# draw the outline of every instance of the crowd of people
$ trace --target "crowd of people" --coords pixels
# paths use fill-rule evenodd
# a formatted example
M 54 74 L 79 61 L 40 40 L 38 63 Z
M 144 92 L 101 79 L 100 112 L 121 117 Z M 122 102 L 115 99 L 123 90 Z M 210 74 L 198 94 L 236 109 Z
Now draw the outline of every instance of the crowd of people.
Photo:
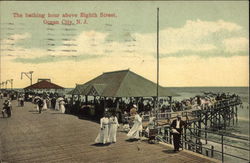
M 155 98 L 109 98 L 97 97 L 93 99 L 89 100 L 81 96 L 61 95 L 54 93 L 42 92 L 44 93 L 26 92 L 6 91 L 4 92 L 0 92 L 0 99 L 4 97 L 8 97 L 10 101 L 14 100 L 18 100 L 18 106 L 23 107 L 25 102 L 32 102 L 37 104 L 37 110 L 45 110 L 49 108 L 57 110 L 63 113 L 72 114 L 78 115 L 91 116 L 96 119 L 100 119 L 104 113 L 104 108 L 111 108 L 116 110 L 116 116 L 120 122 L 126 123 L 126 117 L 135 103 L 137 106 L 137 112 L 141 115 L 149 115 L 156 107 Z M 205 109 L 209 107 L 213 106 L 222 100 L 229 99 L 235 99 L 239 98 L 236 94 L 231 95 L 223 93 L 215 93 L 209 92 L 202 95 L 197 95 L 197 96 L 181 100 L 182 101 L 173 100 L 170 98 L 160 98 L 158 105 L 158 111 L 161 113 L 171 112 L 175 112 L 193 109 Z
M 172 106 L 171 104 L 172 111 L 181 111 L 193 109 L 201 109 L 203 110 L 212 107 L 220 102 L 224 100 L 238 100 L 239 98 L 240 97 L 235 94 L 232 94 L 232 95 L 224 93 L 217 93 L 207 92 L 202 95 L 198 95 L 194 97 L 188 98 L 181 101 L 173 101 Z
M 140 140 L 143 130 L 142 123 L 144 115 L 149 115 L 150 117 L 147 129 L 149 134 L 155 126 L 155 118 L 152 113 L 156 107 L 155 99 L 151 98 L 104 98 L 100 97 L 89 100 L 80 96 L 71 96 L 59 95 L 56 93 L 49 93 L 45 92 L 41 93 L 27 92 L 23 93 L 23 92 L 8 91 L 6 92 L 0 92 L 0 99 L 6 98 L 3 104 L 2 113 L 3 117 L 11 117 L 12 113 L 12 106 L 11 101 L 16 99 L 18 103 L 18 107 L 24 107 L 26 102 L 30 102 L 35 103 L 38 113 L 42 113 L 43 110 L 52 109 L 59 111 L 62 113 L 73 114 L 83 114 L 86 116 L 92 115 L 96 119 L 100 119 L 100 128 L 99 133 L 95 140 L 96 143 L 106 144 L 109 143 L 115 143 L 117 130 L 120 122 L 123 124 L 123 130 L 127 131 L 128 140 Z M 176 112 L 193 109 L 206 109 L 215 105 L 224 100 L 238 100 L 239 98 L 237 95 L 233 94 L 232 95 L 223 93 L 213 93 L 209 92 L 204 94 L 179 101 L 173 100 L 169 98 L 159 100 L 159 105 L 158 113 L 172 112 Z M 171 125 L 175 149 L 175 151 L 179 151 L 180 136 L 182 131 L 183 123 L 178 115 L 177 119 L 172 122 Z
M 43 110 L 52 109 L 65 113 L 66 111 L 66 107 L 64 106 L 68 104 L 67 98 L 64 97 L 66 96 L 60 96 L 56 93 L 49 93 L 45 92 L 41 93 L 27 92 L 9 91 L 5 90 L 0 92 L 0 99 L 7 98 L 7 100 L 5 100 L 4 105 L 2 112 L 3 115 L 9 115 L 6 117 L 10 117 L 11 115 L 11 107 L 12 109 L 11 102 L 13 100 L 17 100 L 17 103 L 18 107 L 24 107 L 26 101 L 27 102 L 31 102 L 35 104 L 36 104 L 37 111 L 41 114 Z

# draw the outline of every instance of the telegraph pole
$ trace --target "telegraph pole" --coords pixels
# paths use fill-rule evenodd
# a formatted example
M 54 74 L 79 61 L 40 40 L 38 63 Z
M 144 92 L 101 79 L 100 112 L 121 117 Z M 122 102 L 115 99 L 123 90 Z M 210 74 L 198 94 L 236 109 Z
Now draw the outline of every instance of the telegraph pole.
M 11 83 L 11 89 L 13 89 L 13 79 L 8 79 L 10 80 L 6 80 L 5 85 L 6 83 L 6 88 L 7 90 L 7 86 L 8 82 Z
M 3 90 L 4 88 L 5 82 L 3 82 L 1 83 Z
M 32 75 L 34 71 L 31 71 L 27 72 L 21 72 L 21 81 L 22 79 L 23 74 L 28 78 L 30 79 L 30 85 L 32 85 Z

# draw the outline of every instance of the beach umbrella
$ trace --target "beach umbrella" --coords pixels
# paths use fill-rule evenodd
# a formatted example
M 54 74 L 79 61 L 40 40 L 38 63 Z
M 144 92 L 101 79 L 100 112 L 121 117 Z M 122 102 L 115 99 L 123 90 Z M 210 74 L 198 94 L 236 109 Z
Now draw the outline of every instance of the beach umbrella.
M 41 99 L 41 97 L 37 96 L 34 97 L 34 102 L 36 103 L 38 99 Z
M 41 99 L 41 97 L 37 96 L 35 96 L 34 99 Z

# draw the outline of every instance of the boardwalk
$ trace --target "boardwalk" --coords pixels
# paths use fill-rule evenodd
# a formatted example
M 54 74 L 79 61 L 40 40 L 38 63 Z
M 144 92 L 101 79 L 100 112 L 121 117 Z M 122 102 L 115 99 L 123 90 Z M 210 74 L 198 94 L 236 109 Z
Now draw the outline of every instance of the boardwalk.
M 126 141 L 126 134 L 122 132 L 118 132 L 117 139 L 118 143 L 105 146 L 95 146 L 93 142 L 98 132 L 99 124 L 86 120 L 79 119 L 78 117 L 72 115 L 62 114 L 56 111 L 48 110 L 39 115 L 35 110 L 35 106 L 30 103 L 26 103 L 24 108 L 16 107 L 17 105 L 16 101 L 13 101 L 13 116 L 10 118 L 0 118 L 0 162 L 80 162 L 168 162 L 172 163 L 179 162 L 183 163 L 186 162 L 198 163 L 215 162 L 212 160 L 186 151 L 182 151 L 178 153 L 172 153 L 172 148 L 159 144 L 153 145 L 143 141 L 141 142 L 130 142 Z M 2 107 L 3 100 L 0 100 L 0 106 Z

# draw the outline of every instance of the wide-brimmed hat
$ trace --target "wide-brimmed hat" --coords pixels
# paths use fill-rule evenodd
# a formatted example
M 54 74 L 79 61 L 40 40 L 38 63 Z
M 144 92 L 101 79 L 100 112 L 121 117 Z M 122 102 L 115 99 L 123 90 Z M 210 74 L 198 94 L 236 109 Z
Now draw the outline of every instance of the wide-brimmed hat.
M 133 107 L 136 108 L 137 108 L 137 105 L 133 104 Z

